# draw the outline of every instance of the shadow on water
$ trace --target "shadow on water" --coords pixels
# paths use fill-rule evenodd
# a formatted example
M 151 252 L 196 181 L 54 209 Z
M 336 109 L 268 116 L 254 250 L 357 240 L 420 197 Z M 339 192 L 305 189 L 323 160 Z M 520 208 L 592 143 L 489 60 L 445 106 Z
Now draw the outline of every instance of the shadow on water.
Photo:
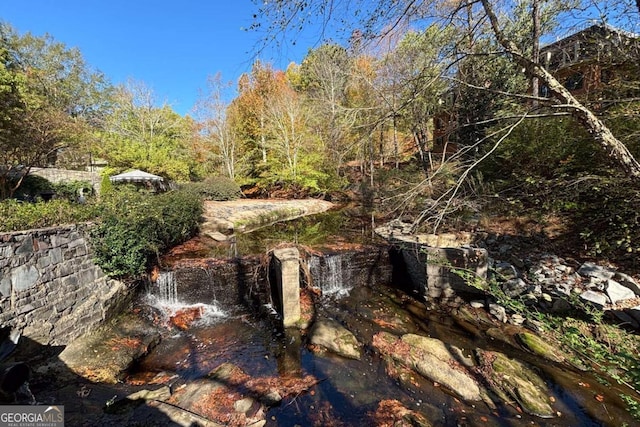
M 29 368 L 28 380 L 11 393 L 0 392 L 0 405 L 41 405 L 64 406 L 64 426 L 117 426 L 121 425 L 178 426 L 166 413 L 147 405 L 134 415 L 130 410 L 123 413 L 110 412 L 107 403 L 119 400 L 141 388 L 123 384 L 108 384 L 92 382 L 70 370 L 58 357 L 66 347 L 43 345 L 26 337 L 21 337 L 15 350 L 2 362 L 2 366 L 19 363 L 26 364 Z M 142 407 L 144 402 L 131 402 L 133 407 Z
M 241 382 L 232 378 L 214 376 L 216 380 L 235 392 L 264 401 L 264 390 L 257 385 L 261 380 L 275 384 L 301 380 L 307 376 L 315 377 L 312 384 L 284 397 L 281 402 L 268 404 L 265 419 L 267 427 L 296 426 L 375 426 L 374 415 L 381 401 L 396 400 L 406 407 L 423 415 L 435 426 L 473 426 L 488 425 L 511 426 L 585 426 L 616 425 L 597 421 L 586 413 L 583 407 L 592 403 L 565 390 L 581 378 L 586 381 L 587 375 L 575 372 L 564 372 L 567 382 L 561 386 L 551 381 L 550 369 L 557 369 L 525 352 L 517 351 L 500 341 L 459 329 L 446 312 L 429 311 L 418 301 L 395 289 L 384 286 L 357 286 L 344 298 L 323 298 L 316 316 L 334 319 L 354 333 L 363 344 L 361 360 L 348 359 L 329 353 L 314 351 L 305 332 L 290 331 L 274 326 L 273 320 L 248 311 L 208 324 L 195 324 L 185 331 L 165 330 L 163 340 L 138 365 L 131 375 L 150 378 L 163 372 L 165 376 L 177 375 L 174 386 L 207 380 L 222 366 L 231 364 L 252 380 Z M 481 402 L 470 404 L 461 401 L 442 387 L 414 373 L 395 372 L 371 345 L 372 336 L 380 331 L 387 331 L 398 335 L 413 333 L 439 338 L 448 345 L 470 350 L 477 347 L 503 352 L 538 367 L 537 372 L 547 379 L 550 393 L 556 401 L 555 408 L 562 412 L 562 418 L 542 419 L 521 413 L 513 405 L 502 405 L 493 409 Z
M 179 375 L 182 381 L 198 381 L 223 364 L 232 363 L 253 378 L 275 377 L 283 380 L 312 374 L 318 383 L 283 399 L 279 404 L 269 405 L 265 420 L 267 426 L 347 426 L 374 425 L 373 415 L 382 401 L 398 400 L 407 408 L 426 416 L 434 426 L 473 426 L 488 425 L 511 426 L 585 426 L 618 425 L 620 420 L 611 420 L 593 399 L 593 393 L 573 392 L 582 381 L 601 391 L 594 376 L 551 364 L 480 331 L 471 332 L 455 322 L 446 307 L 428 310 L 420 296 L 425 294 L 424 286 L 416 285 L 415 272 L 411 276 L 401 254 L 392 248 L 386 252 L 386 259 L 379 257 L 363 268 L 345 263 L 335 269 L 345 277 L 334 279 L 352 289 L 342 298 L 323 298 L 318 307 L 318 316 L 334 319 L 354 333 L 363 344 L 362 360 L 353 360 L 326 353 L 317 353 L 309 343 L 306 331 L 293 339 L 262 314 L 248 308 L 221 322 L 207 326 L 196 326 L 178 334 L 168 333 L 160 344 L 138 366 L 139 372 L 170 372 Z M 467 404 L 461 401 L 441 386 L 414 373 L 395 372 L 371 345 L 372 338 L 379 330 L 397 334 L 414 333 L 440 339 L 448 348 L 459 347 L 469 354 L 476 348 L 500 352 L 529 364 L 547 382 L 555 409 L 562 413 L 560 418 L 544 419 L 521 413 L 512 402 L 492 408 L 484 403 Z M 380 244 L 371 234 L 371 223 L 365 219 L 354 220 L 340 212 L 329 213 L 262 228 L 246 235 L 238 235 L 231 242 L 217 243 L 208 241 L 193 252 L 182 252 L 174 261 L 184 258 L 227 258 L 229 254 L 264 255 L 268 248 L 289 242 L 308 247 L 324 267 L 336 260 L 329 259 L 354 244 Z M 235 265 L 235 277 L 240 295 L 254 290 L 255 284 L 247 275 L 242 257 L 232 257 L 229 263 Z M 380 285 L 380 265 L 387 263 L 393 266 L 388 283 Z M 357 283 L 352 280 L 354 269 L 360 270 Z M 237 390 L 245 390 L 235 382 L 226 382 Z M 315 277 L 315 281 L 322 282 L 327 278 Z
M 236 253 L 247 255 L 264 254 L 267 249 L 285 241 L 311 247 L 318 257 L 328 246 L 334 256 L 336 245 L 344 247 L 356 243 L 371 244 L 370 224 L 330 213 L 276 225 L 238 236 L 234 242 L 201 246 L 194 251 L 184 251 L 173 259 L 195 258 L 198 262 L 185 273 L 176 272 L 175 276 L 197 281 L 192 290 L 183 291 L 191 298 L 204 297 L 208 305 L 214 299 L 228 300 L 235 305 L 225 317 L 202 318 L 179 328 L 162 322 L 153 324 L 162 340 L 131 368 L 125 381 L 118 384 L 92 383 L 70 371 L 56 357 L 61 350 L 25 340 L 23 352 L 15 353 L 16 360 L 27 360 L 27 355 L 41 355 L 33 363 L 33 375 L 29 385 L 38 402 L 64 404 L 69 426 L 136 425 L 178 425 L 164 412 L 146 404 L 131 409 L 123 406 L 122 411 L 105 411 L 105 402 L 123 397 L 134 391 L 169 386 L 174 396 L 182 390 L 193 392 L 206 412 L 230 394 L 236 402 L 247 395 L 264 405 L 263 424 L 269 427 L 316 426 L 376 426 L 374 415 L 382 401 L 398 401 L 406 408 L 426 417 L 433 426 L 578 426 L 621 425 L 621 420 L 608 421 L 592 394 L 573 392 L 580 382 L 589 383 L 594 391 L 601 392 L 595 377 L 556 366 L 489 336 L 482 330 L 471 331 L 458 325 L 446 309 L 428 310 L 423 301 L 415 296 L 425 294 L 409 278 L 401 256 L 395 251 L 369 253 L 371 263 L 366 266 L 351 258 L 332 271 L 340 271 L 343 277 L 330 279 L 349 291 L 335 293 L 336 297 L 321 297 L 316 304 L 316 317 L 333 319 L 353 333 L 362 344 L 361 359 L 355 360 L 320 351 L 310 344 L 308 330 L 282 330 L 274 317 L 239 302 L 250 293 L 268 293 L 268 274 L 259 277 L 258 261 L 235 257 L 225 262 L 210 259 Z M 483 402 L 465 403 L 437 383 L 388 363 L 373 346 L 372 337 L 381 330 L 398 335 L 413 333 L 440 339 L 450 348 L 457 347 L 470 354 L 475 348 L 499 351 L 530 364 L 547 381 L 554 405 L 562 414 L 560 418 L 542 419 L 519 412 L 511 403 L 493 408 Z M 143 294 L 135 305 L 142 308 L 140 316 L 151 318 L 159 312 Z M 381 263 L 394 266 L 387 283 L 380 283 Z M 270 390 L 286 390 L 280 400 L 268 398 Z M 178 283 L 175 291 L 180 295 L 183 284 Z M 238 245 L 237 251 L 229 251 L 230 245 Z M 224 395 L 219 392 L 219 385 L 225 386 Z

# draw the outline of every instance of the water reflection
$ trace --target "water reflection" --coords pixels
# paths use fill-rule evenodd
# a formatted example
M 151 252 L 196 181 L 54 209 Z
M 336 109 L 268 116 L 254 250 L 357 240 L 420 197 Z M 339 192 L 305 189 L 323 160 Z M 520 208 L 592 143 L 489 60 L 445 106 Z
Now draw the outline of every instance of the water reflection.
M 383 242 L 373 234 L 372 219 L 368 216 L 361 216 L 358 210 L 346 208 L 300 218 L 295 220 L 276 223 L 254 230 L 249 233 L 240 233 L 229 236 L 228 240 L 220 242 L 204 236 L 199 236 L 186 244 L 174 249 L 166 259 L 187 258 L 216 258 L 220 259 L 235 258 L 240 256 L 259 255 L 283 242 L 287 242 L 316 248 L 320 250 L 333 247 L 379 243 Z
M 307 346 L 305 332 L 297 329 L 279 329 L 269 319 L 248 311 L 211 325 L 193 324 L 192 328 L 176 333 L 175 329 L 165 329 L 165 339 L 138 365 L 138 371 L 134 376 L 147 378 L 179 376 L 172 387 L 205 379 L 223 364 L 233 364 L 253 380 L 272 383 L 298 381 L 309 376 L 315 377 L 315 385 L 284 399 L 279 405 L 270 406 L 266 415 L 267 426 L 294 426 L 332 425 L 349 426 L 373 425 L 371 419 L 380 402 L 394 400 L 428 418 L 433 426 L 485 425 L 523 426 L 527 425 L 548 426 L 566 425 L 593 426 L 602 424 L 590 418 L 578 405 L 557 405 L 563 412 L 561 419 L 544 420 L 521 413 L 508 404 L 493 408 L 482 403 L 468 404 L 459 400 L 442 387 L 416 374 L 395 369 L 371 347 L 371 338 L 380 331 L 388 331 L 398 335 L 410 333 L 439 337 L 449 345 L 459 346 L 469 353 L 476 347 L 501 350 L 536 364 L 536 359 L 515 353 L 501 343 L 470 335 L 456 326 L 445 312 L 428 311 L 418 302 L 393 288 L 357 286 L 348 296 L 323 299 L 317 317 L 335 319 L 348 327 L 364 345 L 362 360 L 346 359 L 330 353 L 317 353 Z M 550 392 L 558 401 L 566 400 L 566 391 L 550 383 Z
M 285 399 L 279 406 L 269 406 L 266 418 L 266 426 L 321 425 L 348 426 L 372 425 L 372 415 L 383 401 L 397 400 L 405 407 L 423 415 L 435 426 L 477 426 L 484 425 L 523 426 L 527 425 L 548 426 L 570 425 L 581 426 L 607 425 L 604 416 L 596 419 L 584 408 L 594 403 L 571 397 L 569 390 L 586 374 L 566 373 L 567 381 L 561 387 L 556 384 L 547 363 L 490 338 L 479 329 L 472 333 L 462 328 L 446 311 L 427 310 L 423 303 L 399 291 L 397 286 L 366 286 L 362 281 L 344 280 L 353 263 L 341 264 L 341 258 L 321 251 L 343 245 L 378 243 L 372 232 L 372 221 L 367 217 L 350 216 L 348 211 L 336 211 L 261 228 L 248 234 L 240 234 L 223 243 L 208 242 L 196 251 L 183 251 L 185 257 L 233 258 L 245 255 L 261 254 L 285 241 L 313 248 L 315 254 L 309 258 L 309 267 L 314 283 L 323 293 L 317 316 L 336 320 L 353 332 L 364 345 L 362 360 L 351 360 L 328 353 L 315 353 L 307 343 L 306 331 L 283 329 L 274 326 L 270 319 L 248 311 L 208 326 L 196 324 L 176 335 L 173 331 L 166 331 L 167 338 L 138 366 L 142 371 L 178 373 L 181 383 L 204 378 L 222 364 L 231 363 L 255 379 L 282 381 L 313 376 L 318 384 Z M 413 333 L 440 339 L 449 347 L 459 347 L 467 357 L 477 348 L 499 351 L 537 367 L 549 384 L 549 394 L 558 402 L 554 407 L 562 412 L 562 418 L 546 420 L 523 414 L 513 404 L 503 404 L 493 407 L 484 403 L 466 404 L 439 385 L 415 373 L 394 367 L 372 347 L 372 337 L 382 330 L 398 335 Z

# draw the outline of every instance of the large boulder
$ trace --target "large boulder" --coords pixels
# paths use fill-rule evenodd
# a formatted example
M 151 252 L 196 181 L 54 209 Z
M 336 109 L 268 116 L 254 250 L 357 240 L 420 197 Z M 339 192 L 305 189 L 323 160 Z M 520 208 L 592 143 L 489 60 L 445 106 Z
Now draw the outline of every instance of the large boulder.
M 123 315 L 111 323 L 106 324 L 94 331 L 88 333 L 75 340 L 65 348 L 59 356 L 59 361 L 65 365 L 64 372 L 71 372 L 94 382 L 100 382 L 110 384 L 121 382 L 129 368 L 139 359 L 148 353 L 160 340 L 159 332 L 135 315 Z
M 429 380 L 439 383 L 461 398 L 466 401 L 482 401 L 482 392 L 478 384 L 470 373 L 453 356 L 442 341 L 432 338 L 411 334 L 406 334 L 401 339 L 388 332 L 380 332 L 373 337 L 373 344 L 382 354 L 407 367 L 414 370 Z
M 310 340 L 311 344 L 315 345 L 339 355 L 345 357 L 358 360 L 361 358 L 361 344 L 352 332 L 348 330 L 335 320 L 329 319 L 321 319 L 315 322 L 310 332 Z
M 525 364 L 517 360 L 510 358 L 499 352 L 477 349 L 476 354 L 480 367 L 479 371 L 485 378 L 486 383 L 490 385 L 493 392 L 504 402 L 516 402 L 524 412 L 543 418 L 551 418 L 557 415 L 556 411 L 550 405 L 550 393 L 544 381 L 531 369 Z

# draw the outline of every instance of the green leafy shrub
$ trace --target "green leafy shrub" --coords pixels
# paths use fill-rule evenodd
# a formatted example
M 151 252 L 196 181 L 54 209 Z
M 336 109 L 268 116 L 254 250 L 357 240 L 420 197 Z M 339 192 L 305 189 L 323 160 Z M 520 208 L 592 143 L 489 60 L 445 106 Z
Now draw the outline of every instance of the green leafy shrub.
M 182 187 L 185 191 L 192 193 L 200 197 L 204 200 L 223 201 L 239 199 L 242 195 L 241 189 L 235 181 L 226 177 L 219 176 L 217 177 L 210 177 L 201 182 L 183 184 Z
M 17 199 L 34 201 L 44 193 L 53 193 L 53 184 L 45 178 L 35 175 L 26 175 L 20 185 L 16 190 L 13 195 Z M 16 184 L 16 182 L 12 182 L 12 186 Z
M 56 196 L 56 198 L 63 198 L 68 200 L 74 202 L 78 201 L 80 194 L 81 189 L 85 198 L 90 197 L 93 193 L 93 189 L 92 184 L 88 181 L 70 181 L 51 185 L 52 189 Z
M 42 201 L 35 203 L 25 203 L 14 200 L 5 200 L 0 203 L 0 217 L 2 220 L 0 223 L 0 231 L 5 232 L 41 228 L 87 221 L 95 218 L 97 210 L 94 204 L 81 205 L 72 203 L 65 199 L 60 199 L 47 202 Z
M 635 263 L 640 252 L 640 242 L 638 238 L 640 234 L 640 185 L 632 179 L 601 178 L 592 180 L 576 188 L 576 195 L 579 201 L 577 211 L 574 217 L 574 222 L 586 247 L 591 255 Z
M 108 168 L 103 169 L 100 174 L 101 178 L 100 187 L 100 191 L 101 195 L 107 195 L 113 191 L 113 185 L 110 180 L 110 176 L 116 173 L 115 169 L 107 167 Z
M 528 120 L 517 127 L 508 138 L 503 141 L 492 156 L 480 165 L 480 169 L 486 178 L 499 180 L 507 178 L 518 180 L 531 176 L 535 177 L 552 178 L 561 174 L 568 174 L 572 175 L 585 172 L 589 173 L 601 170 L 609 165 L 609 159 L 594 139 L 584 129 L 571 118 L 546 118 Z
M 163 250 L 182 242 L 193 236 L 197 230 L 202 211 L 202 201 L 196 194 L 183 191 L 175 191 L 154 195 L 126 187 L 122 187 L 109 193 L 101 202 L 101 220 L 91 233 L 91 238 L 97 261 L 106 273 L 114 277 L 137 277 L 144 273 L 149 265 Z

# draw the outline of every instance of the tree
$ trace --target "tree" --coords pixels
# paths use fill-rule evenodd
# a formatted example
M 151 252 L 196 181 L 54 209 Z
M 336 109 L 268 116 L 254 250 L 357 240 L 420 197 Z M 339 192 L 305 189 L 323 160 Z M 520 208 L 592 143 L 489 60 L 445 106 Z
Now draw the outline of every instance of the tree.
M 392 64 L 398 81 L 397 93 L 401 97 L 398 101 L 397 112 L 402 127 L 411 133 L 423 164 L 426 165 L 426 153 L 430 150 L 432 141 L 432 128 L 431 123 L 435 115 L 442 109 L 441 102 L 446 95 L 447 87 L 443 77 L 446 73 L 445 64 L 440 60 L 450 47 L 448 42 L 451 38 L 452 27 L 444 28 L 432 26 L 423 31 L 408 31 L 398 44 L 397 48 L 388 55 L 387 63 Z
M 363 172 L 365 163 L 368 162 L 370 183 L 373 184 L 376 158 L 373 135 L 377 128 L 380 116 L 377 110 L 377 102 L 378 96 L 375 90 L 376 68 L 375 59 L 366 53 L 362 53 L 354 57 L 350 80 L 347 90 L 347 105 L 355 114 L 352 131 L 356 154 L 355 158 L 362 166 Z
M 545 84 L 558 100 L 564 104 L 564 108 L 569 109 L 574 117 L 585 127 L 616 162 L 628 173 L 636 178 L 640 178 L 640 163 L 635 159 L 626 146 L 615 137 L 607 126 L 590 110 L 580 102 L 547 70 L 539 64 L 526 57 L 513 41 L 507 38 L 501 29 L 499 19 L 488 0 L 480 0 L 494 33 L 498 41 L 509 55 L 520 65 L 524 68 L 529 75 L 537 77 L 541 82 Z
M 343 23 L 349 22 L 361 28 L 361 39 L 372 39 L 384 34 L 383 28 L 394 28 L 401 22 L 408 21 L 417 26 L 431 25 L 435 22 L 454 24 L 461 22 L 468 22 L 472 24 L 458 34 L 454 42 L 460 46 L 478 38 L 490 37 L 494 42 L 484 43 L 481 50 L 469 51 L 476 56 L 505 56 L 515 64 L 523 68 L 529 78 L 536 78 L 550 89 L 557 101 L 554 108 L 569 111 L 593 136 L 600 144 L 608 155 L 625 171 L 636 178 L 640 177 L 640 165 L 633 157 L 624 144 L 619 141 L 596 115 L 568 92 L 553 76 L 522 49 L 517 44 L 504 29 L 509 16 L 513 16 L 518 3 L 505 3 L 499 10 L 487 0 L 478 2 L 466 0 L 440 3 L 379 0 L 372 2 L 365 1 L 331 2 L 332 14 L 326 15 L 309 14 L 308 11 L 329 7 L 318 1 L 289 0 L 275 3 L 263 8 L 258 16 L 271 22 L 272 27 L 282 32 L 290 26 L 302 27 L 309 24 L 315 17 L 332 16 L 351 10 L 354 14 L 349 17 L 343 17 Z M 613 11 L 606 2 L 597 3 L 598 8 L 574 8 L 567 12 L 598 11 Z M 615 5 L 629 10 L 630 0 L 622 0 Z M 616 22 L 624 20 L 623 14 L 609 18 Z M 496 94 L 504 91 L 487 88 L 490 93 Z M 527 97 L 528 93 L 519 92 L 512 95 Z M 488 27 L 482 24 L 488 21 L 489 32 L 482 32 Z M 478 88 L 483 87 L 471 81 L 470 85 Z M 496 46 L 500 46 L 500 50 L 493 50 Z
M 189 150 L 191 134 L 191 121 L 176 114 L 166 102 L 158 107 L 152 90 L 142 83 L 131 80 L 127 84 L 117 87 L 112 100 L 112 108 L 103 125 L 103 144 L 100 155 L 107 159 L 110 166 L 120 169 L 137 168 L 175 180 L 182 181 L 189 180 L 195 166 Z
M 325 144 L 327 150 L 328 162 L 338 170 L 343 162 L 345 151 L 344 147 L 349 138 L 348 136 L 354 121 L 354 112 L 347 107 L 347 100 L 346 96 L 352 68 L 352 61 L 346 49 L 334 44 L 325 44 L 314 50 L 310 50 L 302 62 L 299 69 L 301 83 L 298 89 L 307 96 L 309 109 L 313 109 L 313 125 L 316 131 Z
M 0 24 L 0 197 L 4 198 L 12 195 L 33 166 L 44 166 L 52 163 L 63 150 L 70 152 L 87 153 L 85 142 L 90 123 L 100 114 L 105 94 L 109 87 L 101 74 L 89 70 L 77 49 L 68 49 L 63 44 L 55 42 L 50 36 L 36 37 L 28 34 L 21 36 L 6 24 Z M 86 166 L 86 158 L 79 160 Z
M 264 166 L 268 160 L 268 135 L 266 111 L 266 102 L 273 91 L 276 79 L 275 72 L 271 65 L 256 61 L 253 66 L 250 74 L 242 75 L 239 80 L 238 96 L 231 104 L 231 120 L 234 131 L 247 147 L 253 146 L 258 161 Z
M 208 77 L 207 92 L 197 101 L 195 113 L 198 124 L 198 137 L 204 141 L 202 153 L 209 153 L 217 163 L 221 164 L 223 173 L 231 179 L 235 179 L 240 165 L 241 154 L 238 139 L 232 127 L 227 119 L 228 104 L 224 101 L 224 92 L 232 84 L 223 82 L 220 74 Z
M 301 98 L 293 89 L 286 79 L 284 73 L 278 73 L 276 88 L 266 100 L 266 116 L 268 120 L 268 125 L 272 138 L 269 145 L 276 156 L 276 159 L 282 161 L 285 166 L 285 173 L 282 177 L 295 183 L 299 178 L 299 160 L 307 136 L 308 124 L 308 117 Z

